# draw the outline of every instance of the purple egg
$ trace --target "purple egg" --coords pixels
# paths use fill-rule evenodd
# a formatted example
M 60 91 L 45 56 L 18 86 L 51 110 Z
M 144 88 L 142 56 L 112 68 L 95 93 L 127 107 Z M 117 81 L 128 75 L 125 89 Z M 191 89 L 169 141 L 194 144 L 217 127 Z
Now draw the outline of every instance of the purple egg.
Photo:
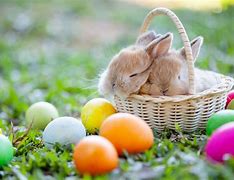
M 234 156 L 234 122 L 230 122 L 230 123 L 225 124 L 216 130 L 211 136 L 208 140 L 208 141 L 205 147 L 205 152 L 207 159 L 212 161 L 213 162 L 222 162 L 224 161 L 224 157 L 225 155 L 229 155 Z

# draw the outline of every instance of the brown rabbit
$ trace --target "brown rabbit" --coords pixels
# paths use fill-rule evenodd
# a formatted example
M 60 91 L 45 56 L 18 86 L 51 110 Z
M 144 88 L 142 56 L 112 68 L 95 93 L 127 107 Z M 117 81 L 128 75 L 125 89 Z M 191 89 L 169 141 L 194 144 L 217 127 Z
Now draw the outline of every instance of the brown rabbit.
M 155 44 L 154 51 L 157 55 L 161 54 L 155 58 L 151 68 L 152 70 L 149 76 L 148 80 L 142 87 L 140 91 L 141 94 L 147 94 L 155 96 L 159 96 L 164 95 L 168 96 L 179 95 L 187 95 L 189 91 L 188 71 L 184 47 L 180 50 L 176 51 L 174 50 L 170 50 L 171 44 L 173 37 L 169 35 L 167 43 L 162 44 L 163 41 L 158 42 L 158 44 Z M 214 72 L 201 70 L 195 67 L 195 82 L 196 92 L 200 92 L 210 88 L 220 82 L 219 77 Z M 195 61 L 199 53 L 201 46 L 203 42 L 203 37 L 197 37 L 191 42 L 192 52 Z M 159 46 L 163 46 L 165 51 L 159 52 Z
M 139 37 L 135 45 L 133 45 L 121 50 L 118 54 L 113 57 L 106 70 L 102 73 L 99 82 L 99 86 L 98 84 L 100 94 L 105 95 L 103 96 L 116 94 L 122 97 L 126 97 L 133 93 L 138 93 L 142 85 L 145 84 L 149 76 L 151 66 L 155 57 L 153 51 L 154 44 L 164 38 L 164 36 L 156 35 L 151 31 L 146 33 Z M 154 43 L 150 43 L 150 45 L 146 45 L 153 40 L 154 40 Z

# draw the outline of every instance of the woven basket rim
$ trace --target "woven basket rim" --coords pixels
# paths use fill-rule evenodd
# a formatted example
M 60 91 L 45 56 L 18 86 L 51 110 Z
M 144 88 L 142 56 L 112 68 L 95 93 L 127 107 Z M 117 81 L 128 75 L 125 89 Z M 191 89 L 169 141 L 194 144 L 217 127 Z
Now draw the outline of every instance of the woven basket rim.
M 202 92 L 190 95 L 185 95 L 167 96 L 163 96 L 153 97 L 149 95 L 142 95 L 134 94 L 126 98 L 129 99 L 134 99 L 142 101 L 149 101 L 157 103 L 176 102 L 180 102 L 189 100 L 194 99 L 198 99 L 204 97 L 208 95 L 212 95 L 218 94 L 223 92 L 227 92 L 231 90 L 234 84 L 234 79 L 231 77 L 216 73 L 221 77 L 222 81 L 220 83 L 213 87 Z M 118 97 L 117 95 L 114 96 Z M 119 98 L 121 98 L 120 96 Z

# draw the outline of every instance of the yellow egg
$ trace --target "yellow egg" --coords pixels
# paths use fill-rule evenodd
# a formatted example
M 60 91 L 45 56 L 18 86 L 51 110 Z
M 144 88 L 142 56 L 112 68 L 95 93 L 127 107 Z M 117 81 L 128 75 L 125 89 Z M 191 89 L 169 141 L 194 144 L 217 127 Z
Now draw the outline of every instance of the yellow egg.
M 110 102 L 105 99 L 101 98 L 96 98 L 87 102 L 81 111 L 81 119 L 83 124 L 89 133 L 93 133 L 97 131 L 100 127 L 102 123 L 106 118 L 115 113 L 116 113 L 116 109 L 114 107 Z

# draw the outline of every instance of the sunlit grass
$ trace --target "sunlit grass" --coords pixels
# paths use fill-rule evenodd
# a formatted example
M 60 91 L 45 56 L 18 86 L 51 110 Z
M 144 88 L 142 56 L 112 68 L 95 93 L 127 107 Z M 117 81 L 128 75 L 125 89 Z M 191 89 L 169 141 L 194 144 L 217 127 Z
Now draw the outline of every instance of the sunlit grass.
M 209 11 L 211 10 L 220 11 L 223 9 L 221 8 L 226 8 L 227 6 L 232 5 L 234 4 L 234 0 L 156 0 L 158 1 L 152 0 L 121 0 L 127 2 L 134 3 L 139 5 L 148 7 L 152 8 L 159 7 L 165 7 L 173 9 L 180 9 L 178 8 L 186 9 L 204 11 Z

